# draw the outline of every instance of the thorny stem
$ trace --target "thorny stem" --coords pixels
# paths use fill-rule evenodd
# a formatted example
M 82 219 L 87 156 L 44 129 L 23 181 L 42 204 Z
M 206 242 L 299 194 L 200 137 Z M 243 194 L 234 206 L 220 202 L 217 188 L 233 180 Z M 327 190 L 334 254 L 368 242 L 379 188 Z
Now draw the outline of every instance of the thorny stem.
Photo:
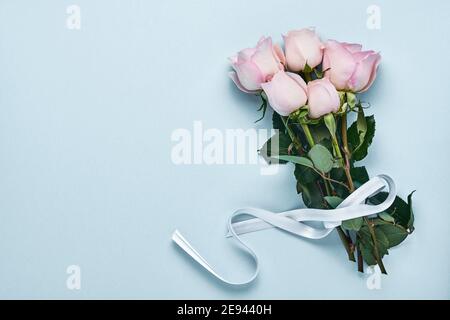
M 322 177 L 323 180 L 325 180 L 324 182 L 328 181 L 333 183 L 338 184 L 344 187 L 348 190 L 349 190 L 348 186 L 344 183 L 333 179 L 326 176 L 321 172 L 318 170 L 314 168 L 312 168 L 312 170 Z M 332 194 L 327 194 L 330 195 Z
M 353 245 L 350 238 L 347 236 L 341 227 L 338 227 L 337 230 L 340 238 L 347 252 L 349 260 L 355 262 L 354 250 Z
M 327 195 L 330 196 L 331 194 L 331 190 L 330 186 L 329 181 L 325 179 L 326 177 L 325 175 L 321 177 L 324 179 L 324 183 Z
M 337 139 L 335 135 L 333 138 L 332 136 L 332 143 L 333 149 L 340 164 L 342 164 L 344 166 L 347 164 L 344 164 L 344 159 L 341 152 Z
M 362 273 L 364 273 L 364 267 L 362 254 L 360 249 L 358 248 L 357 247 L 357 251 L 358 267 L 358 271 Z
M 345 158 L 345 164 L 344 168 L 348 182 L 349 186 L 350 192 L 351 193 L 355 191 L 355 187 L 351 176 L 350 167 L 350 153 L 348 145 L 347 128 L 347 114 L 345 113 L 342 117 L 342 125 L 341 129 L 343 146 L 344 150 Z M 378 250 L 376 234 L 374 229 L 368 218 L 364 216 L 364 221 L 368 228 L 371 235 L 372 240 L 374 244 L 374 255 L 379 266 L 383 274 L 388 274 L 385 268 Z M 362 270 L 360 259 L 363 260 L 359 256 L 361 254 L 359 248 L 358 250 L 358 271 Z
M 304 132 L 309 144 L 311 148 L 315 145 L 315 142 L 313 138 L 310 130 L 308 125 L 306 124 L 301 124 L 301 126 Z
M 372 225 L 367 217 L 364 217 L 364 220 L 368 227 L 374 244 L 374 252 L 375 258 L 381 271 L 383 274 L 387 274 L 387 272 L 380 256 L 377 244 L 377 240 L 376 236 L 375 231 Z
M 341 240 L 347 252 L 350 261 L 355 261 L 354 251 L 354 247 L 350 237 L 348 237 L 340 226 L 337 229 Z M 296 136 L 292 131 L 288 123 L 289 117 L 281 117 L 283 123 L 287 130 L 289 135 L 295 146 L 300 152 L 301 149 L 301 145 Z M 303 129 L 306 137 L 311 148 L 315 145 L 315 143 L 311 133 L 307 124 L 301 124 Z M 332 195 L 331 194 L 327 185 L 327 181 L 329 181 L 343 185 L 347 187 L 346 185 L 340 182 L 327 177 L 319 171 L 314 169 L 314 171 L 320 175 L 324 179 L 324 183 L 326 187 L 326 191 L 328 196 Z
M 341 130 L 343 146 L 345 157 L 345 163 L 344 170 L 348 181 L 350 192 L 351 193 L 355 191 L 355 189 L 350 170 L 350 153 L 348 145 L 347 126 L 347 114 L 345 113 L 342 117 L 341 125 Z
M 338 233 L 343 244 L 347 252 L 349 260 L 351 261 L 355 261 L 354 251 L 353 248 L 353 244 L 351 240 L 351 238 L 347 237 L 345 233 L 341 227 L 339 226 L 337 229 Z M 314 140 L 307 124 L 303 124 L 301 125 L 307 138 L 308 142 L 312 148 L 315 144 Z M 327 183 L 328 181 L 332 181 L 339 184 L 343 184 L 340 182 L 327 177 L 323 174 L 317 170 L 315 170 L 324 180 L 325 188 L 326 186 L 327 195 L 330 196 L 331 192 Z
M 288 134 L 293 142 L 295 147 L 300 154 L 302 149 L 301 144 L 294 133 L 293 133 L 291 128 L 290 128 L 288 123 L 289 119 L 289 117 L 285 117 L 281 116 L 281 118 L 286 129 L 288 133 Z

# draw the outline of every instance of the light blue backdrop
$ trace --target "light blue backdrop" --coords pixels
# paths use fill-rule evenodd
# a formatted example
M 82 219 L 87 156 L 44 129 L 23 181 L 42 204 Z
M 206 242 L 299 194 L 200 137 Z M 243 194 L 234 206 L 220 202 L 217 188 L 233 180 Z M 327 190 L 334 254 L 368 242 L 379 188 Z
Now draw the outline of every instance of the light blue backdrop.
M 290 0 L 276 1 L 248 0 L 244 1 L 170 0 L 165 1 L 49 0 L 36 1 L 0 0 L 0 298 L 266 298 L 270 299 L 287 298 L 450 298 L 449 224 L 450 220 L 449 189 L 450 102 L 448 52 L 450 3 L 446 1 L 308 1 Z M 367 290 L 366 275 L 360 275 L 348 261 L 336 234 L 323 241 L 305 241 L 274 230 L 246 236 L 262 260 L 260 279 L 247 289 L 234 289 L 222 285 L 207 275 L 170 243 L 171 232 L 178 227 L 207 256 L 231 276 L 250 271 L 250 267 L 223 236 L 227 216 L 237 208 L 250 205 L 275 210 L 291 209 L 299 206 L 291 167 L 286 167 L 276 176 L 261 176 L 258 166 L 175 166 L 171 160 L 171 133 L 177 128 L 191 129 L 194 120 L 201 120 L 206 128 L 269 128 L 269 118 L 255 126 L 257 101 L 238 92 L 227 77 L 227 58 L 239 49 L 253 45 L 261 35 L 271 35 L 279 42 L 284 31 L 314 25 L 323 37 L 363 43 L 365 47 L 381 51 L 383 58 L 378 80 L 366 99 L 370 101 L 378 122 L 377 136 L 366 164 L 372 174 L 387 173 L 395 177 L 402 197 L 415 189 L 416 233 L 386 259 L 389 276 L 382 278 L 382 290 Z M 81 290 L 71 291 L 66 288 L 66 267 L 78 264 L 82 269 Z M 81 30 L 66 29 L 66 7 L 75 3 L 81 7 Z M 366 8 L 375 3 L 381 8 L 381 31 L 366 28 Z

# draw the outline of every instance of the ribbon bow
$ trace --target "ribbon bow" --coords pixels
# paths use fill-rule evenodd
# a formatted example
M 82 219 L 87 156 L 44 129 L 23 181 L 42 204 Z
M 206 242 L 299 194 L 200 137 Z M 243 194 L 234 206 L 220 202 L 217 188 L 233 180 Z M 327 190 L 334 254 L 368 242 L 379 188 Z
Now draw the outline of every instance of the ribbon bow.
M 380 175 L 373 178 L 363 185 L 350 195 L 335 209 L 330 210 L 318 209 L 311 209 L 307 208 L 288 211 L 277 214 L 266 210 L 254 208 L 246 208 L 238 210 L 229 217 L 228 224 L 228 232 L 227 237 L 232 237 L 237 241 L 241 248 L 251 256 L 255 263 L 255 269 L 252 275 L 247 280 L 239 282 L 228 280 L 215 271 L 213 267 L 207 262 L 182 235 L 177 229 L 173 234 L 171 239 L 190 256 L 209 272 L 223 282 L 232 285 L 238 286 L 248 284 L 255 280 L 259 272 L 259 263 L 258 258 L 254 251 L 239 237 L 239 235 L 271 228 L 277 228 L 301 237 L 312 239 L 321 239 L 327 236 L 344 221 L 362 217 L 370 216 L 384 211 L 393 205 L 396 195 L 396 188 L 393 179 L 386 175 Z M 366 200 L 384 190 L 387 185 L 389 188 L 389 194 L 385 201 L 377 205 L 366 204 Z M 306 221 L 315 221 L 323 223 L 323 228 L 314 228 L 302 222 Z M 243 221 L 234 223 L 235 217 L 249 215 L 255 218 Z

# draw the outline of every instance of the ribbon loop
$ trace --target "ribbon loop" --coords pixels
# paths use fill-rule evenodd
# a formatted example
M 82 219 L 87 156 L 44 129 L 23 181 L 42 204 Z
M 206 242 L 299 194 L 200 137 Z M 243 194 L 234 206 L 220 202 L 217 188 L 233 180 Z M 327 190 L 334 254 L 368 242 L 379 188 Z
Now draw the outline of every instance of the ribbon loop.
M 255 263 L 255 269 L 252 275 L 246 280 L 241 282 L 231 281 L 226 279 L 215 271 L 214 269 L 194 248 L 181 234 L 177 229 L 173 234 L 171 239 L 190 256 L 212 274 L 220 280 L 231 285 L 245 285 L 250 283 L 257 278 L 259 270 L 258 258 L 252 249 L 242 241 L 239 235 L 263 230 L 271 228 L 277 228 L 291 233 L 297 236 L 313 239 L 321 239 L 327 236 L 344 221 L 362 217 L 371 216 L 384 211 L 391 207 L 395 200 L 396 196 L 396 188 L 393 179 L 386 175 L 381 175 L 373 178 L 358 189 L 349 196 L 335 209 L 330 210 L 318 209 L 299 209 L 283 212 L 277 214 L 266 210 L 254 208 L 247 208 L 238 210 L 229 217 L 228 224 L 228 232 L 227 237 L 233 237 L 241 247 L 245 251 L 251 256 Z M 389 188 L 389 194 L 385 201 L 377 205 L 366 204 L 366 200 L 384 190 L 387 185 Z M 315 221 L 323 223 L 323 228 L 315 228 L 303 223 L 306 221 Z M 239 222 L 233 222 L 237 216 L 252 216 L 255 218 Z

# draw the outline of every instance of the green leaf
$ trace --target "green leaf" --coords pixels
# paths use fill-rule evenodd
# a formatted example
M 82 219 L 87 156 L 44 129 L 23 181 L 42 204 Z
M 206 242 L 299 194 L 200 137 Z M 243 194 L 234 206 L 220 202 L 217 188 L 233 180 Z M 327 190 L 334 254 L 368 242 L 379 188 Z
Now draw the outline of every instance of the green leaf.
M 260 150 L 259 153 L 266 161 L 266 162 L 270 164 L 275 163 L 286 163 L 288 162 L 283 160 L 279 159 L 279 156 L 289 155 L 292 143 L 292 142 L 289 136 L 283 132 L 278 131 L 275 135 L 268 140 Z
M 312 168 L 297 164 L 296 163 L 294 174 L 298 182 L 304 185 L 310 183 L 317 181 L 320 177 L 317 172 L 312 169 Z
M 388 238 L 383 232 L 383 231 L 378 228 L 375 228 L 374 230 L 377 246 L 378 252 L 381 260 L 386 254 L 388 254 L 389 242 Z M 371 245 L 372 249 L 374 249 L 373 244 L 373 239 L 367 225 L 365 225 L 361 230 L 360 234 L 363 235 L 364 240 L 365 245 L 368 241 Z
M 257 123 L 264 119 L 267 109 L 268 105 L 267 100 L 262 96 L 261 95 L 262 103 L 260 107 L 257 111 L 262 111 L 262 115 L 259 119 L 254 122 Z
M 415 192 L 414 190 L 408 197 L 408 205 L 410 213 L 410 218 L 407 224 L 407 228 L 410 232 L 414 231 L 414 220 L 415 220 L 413 211 L 412 198 Z
M 349 104 L 346 101 L 346 92 L 344 91 L 338 91 L 338 93 L 340 100 L 340 105 L 343 105 L 345 103 Z
M 355 108 L 358 102 L 357 98 L 355 94 L 351 92 L 346 92 L 346 99 L 348 104 L 351 109 Z
M 366 157 L 368 153 L 368 149 L 372 143 L 375 132 L 375 128 L 376 126 L 374 116 L 365 117 L 365 119 L 367 128 L 362 141 L 360 140 L 362 136 L 359 130 L 358 125 L 358 121 L 353 123 L 348 130 L 348 141 L 351 146 L 352 150 L 352 158 L 356 161 L 361 161 Z
M 347 230 L 352 231 L 359 231 L 361 228 L 363 224 L 363 218 L 355 218 L 357 219 L 353 219 L 342 222 L 342 227 Z
M 309 151 L 308 155 L 314 164 L 314 167 L 320 171 L 324 173 L 328 173 L 329 172 L 333 169 L 334 161 L 333 157 L 329 150 L 321 144 L 317 144 Z
M 377 265 L 377 262 L 375 257 L 373 253 L 373 245 L 369 246 L 366 246 L 361 243 L 360 242 L 359 246 L 363 259 L 367 264 L 369 266 L 373 266 Z
M 391 248 L 396 246 L 403 242 L 407 237 L 408 236 L 408 232 L 402 227 L 397 225 L 387 224 L 383 224 L 385 225 L 380 225 L 376 227 L 376 231 L 377 230 L 383 233 L 386 237 L 388 241 L 388 248 Z
M 323 123 L 315 125 L 311 125 L 309 128 L 313 137 L 316 142 L 326 146 L 324 143 L 324 140 L 329 140 L 330 148 L 331 146 L 331 136 L 329 130 Z
M 373 239 L 368 226 L 364 225 L 357 234 L 357 238 L 359 239 L 358 245 L 360 249 L 364 259 L 368 265 L 376 265 L 377 263 L 375 255 L 374 244 Z M 381 260 L 388 252 L 389 244 L 389 240 L 387 236 L 379 229 L 375 228 L 374 232 L 375 234 L 377 249 Z
M 307 64 L 309 63 L 306 63 L 303 70 L 304 73 L 310 73 L 314 70 Z
M 380 218 L 385 221 L 387 222 L 391 222 L 391 223 L 395 224 L 395 220 L 392 216 L 385 212 L 380 212 L 382 213 L 378 214 L 379 218 Z
M 286 156 L 277 156 L 276 158 L 280 159 L 281 160 L 290 162 L 301 165 L 306 167 L 313 168 L 314 168 L 314 166 L 313 162 L 309 159 L 305 157 L 292 156 L 288 156 L 284 155 Z
M 376 226 L 389 224 L 392 225 L 392 223 L 381 219 L 382 218 L 375 218 L 370 220 L 372 224 L 376 227 Z
M 313 69 L 313 70 L 315 74 L 317 79 L 322 79 L 324 76 L 324 71 L 320 71 L 316 68 Z
M 278 113 L 274 112 L 273 113 L 272 120 L 273 128 L 277 130 L 281 130 L 279 131 L 284 132 L 286 131 L 286 129 L 284 125 L 283 121 L 281 117 Z
M 382 258 L 387 254 L 388 254 L 389 243 L 389 239 L 388 238 L 381 229 L 377 228 L 374 229 L 374 230 L 376 238 L 378 249 L 380 256 L 380 258 Z
M 360 140 L 360 142 L 364 141 L 365 136 L 367 132 L 367 122 L 364 114 L 364 110 L 360 107 L 358 112 L 357 123 L 357 129 L 359 134 Z
M 345 182 L 347 181 L 344 169 L 340 168 L 334 168 L 330 173 L 331 178 L 337 181 Z M 349 190 L 343 186 L 339 184 L 334 184 L 333 186 L 337 196 L 341 197 L 343 199 L 347 198 L 349 195 Z
M 324 122 L 331 136 L 331 137 L 335 138 L 336 136 L 336 122 L 333 114 L 331 112 L 324 117 Z
M 369 181 L 369 176 L 367 171 L 365 167 L 353 167 L 355 168 L 351 168 L 350 173 L 351 171 L 351 177 L 353 178 L 354 182 L 358 182 L 359 186 Z
M 339 197 L 335 196 L 327 196 L 323 198 L 326 200 L 326 201 L 330 206 L 333 209 L 337 208 L 343 201 L 343 199 Z
M 392 206 L 386 210 L 386 214 L 387 213 L 395 219 L 395 223 L 398 224 L 406 229 L 410 228 L 408 226 L 411 221 L 411 216 L 412 212 L 410 207 L 404 200 L 397 196 Z M 385 192 L 381 192 L 374 196 L 375 197 L 370 198 L 370 202 L 375 205 L 377 205 L 385 201 L 388 195 L 389 194 Z
M 322 197 L 320 188 L 316 182 L 311 182 L 313 183 L 301 184 L 302 192 L 302 198 L 305 205 L 309 208 L 325 209 L 326 207 L 324 204 L 323 198 Z
M 303 188 L 301 183 L 297 181 L 296 187 L 297 193 L 297 194 L 301 194 L 303 192 Z

